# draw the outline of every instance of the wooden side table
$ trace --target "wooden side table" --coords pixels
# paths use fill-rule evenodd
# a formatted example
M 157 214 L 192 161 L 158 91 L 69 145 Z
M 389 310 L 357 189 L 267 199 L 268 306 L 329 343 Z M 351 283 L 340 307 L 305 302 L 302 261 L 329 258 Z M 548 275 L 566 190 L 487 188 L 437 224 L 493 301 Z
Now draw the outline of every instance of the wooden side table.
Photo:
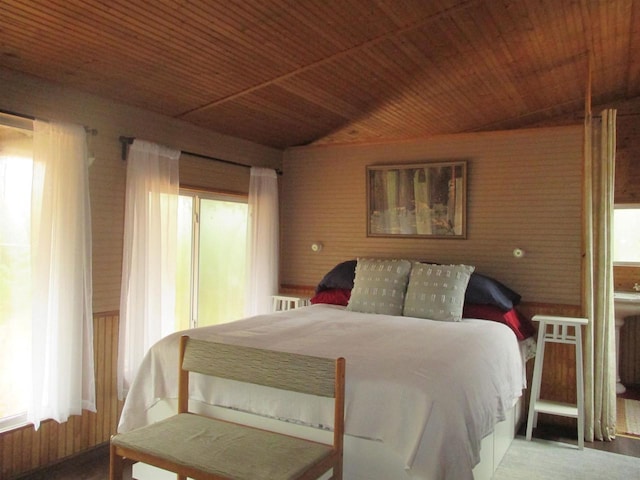
M 582 341 L 581 327 L 588 324 L 588 319 L 584 318 L 536 315 L 531 320 L 540 322 L 539 327 L 530 401 L 526 435 L 526 440 L 531 440 L 532 430 L 537 425 L 538 413 L 542 413 L 577 418 L 579 450 L 584 448 L 584 391 L 583 368 Z M 577 404 L 570 404 L 540 399 L 540 389 L 544 360 L 544 349 L 547 342 L 568 344 L 575 345 L 576 351 L 576 386 Z M 573 328 L 573 335 L 569 332 Z
M 309 305 L 310 298 L 308 297 L 292 295 L 282 295 L 273 295 L 272 300 L 273 304 L 272 309 L 275 312 L 281 311 L 285 311 Z

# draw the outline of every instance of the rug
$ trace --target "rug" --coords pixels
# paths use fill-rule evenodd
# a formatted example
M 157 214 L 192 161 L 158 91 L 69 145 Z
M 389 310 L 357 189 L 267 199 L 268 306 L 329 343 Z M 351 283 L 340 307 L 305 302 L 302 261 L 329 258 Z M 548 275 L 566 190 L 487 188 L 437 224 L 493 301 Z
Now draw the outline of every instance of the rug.
M 527 441 L 523 437 L 517 436 L 513 442 L 495 473 L 493 480 L 586 480 L 617 479 L 639 479 L 640 465 L 640 458 L 622 455 L 589 448 L 580 450 L 574 445 L 538 439 Z
M 617 411 L 616 426 L 616 434 L 635 436 L 640 437 L 640 401 L 621 398 L 617 398 L 617 403 L 616 407 Z

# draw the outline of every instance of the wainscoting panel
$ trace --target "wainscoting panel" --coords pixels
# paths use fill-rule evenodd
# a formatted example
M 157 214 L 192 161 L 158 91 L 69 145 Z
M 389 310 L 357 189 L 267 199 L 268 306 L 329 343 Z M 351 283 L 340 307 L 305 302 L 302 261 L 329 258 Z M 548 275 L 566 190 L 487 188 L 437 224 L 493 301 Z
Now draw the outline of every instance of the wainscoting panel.
M 72 416 L 67 422 L 60 424 L 54 421 L 44 421 L 36 432 L 31 425 L 0 434 L 0 480 L 7 480 L 15 478 L 22 474 L 54 464 L 61 460 L 105 443 L 116 430 L 118 418 L 123 404 L 117 400 L 116 379 L 118 326 L 119 317 L 116 312 L 94 314 L 94 348 L 96 379 L 96 413 L 85 411 L 79 416 Z

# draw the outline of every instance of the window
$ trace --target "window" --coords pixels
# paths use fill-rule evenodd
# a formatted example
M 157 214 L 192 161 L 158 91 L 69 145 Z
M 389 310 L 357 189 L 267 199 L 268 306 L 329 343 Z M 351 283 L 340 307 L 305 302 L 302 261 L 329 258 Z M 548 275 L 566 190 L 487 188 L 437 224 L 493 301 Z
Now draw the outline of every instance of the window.
M 640 205 L 616 205 L 614 210 L 613 229 L 613 262 L 617 265 L 640 265 Z
M 25 423 L 30 380 L 31 334 L 31 248 L 30 241 L 32 162 L 33 133 L 26 124 L 23 128 L 2 124 L 0 118 L 0 366 L 0 431 Z
M 27 120 L 0 114 L 0 429 L 9 429 L 28 421 L 37 429 L 42 421 L 49 418 L 64 423 L 70 415 L 79 415 L 83 409 L 95 411 L 95 399 L 92 331 L 90 233 L 90 211 L 88 191 L 86 132 L 82 126 L 35 120 Z
M 178 245 L 176 314 L 178 330 L 224 323 L 244 317 L 246 254 L 246 237 L 248 208 L 246 197 L 181 190 L 178 219 L 179 229 Z

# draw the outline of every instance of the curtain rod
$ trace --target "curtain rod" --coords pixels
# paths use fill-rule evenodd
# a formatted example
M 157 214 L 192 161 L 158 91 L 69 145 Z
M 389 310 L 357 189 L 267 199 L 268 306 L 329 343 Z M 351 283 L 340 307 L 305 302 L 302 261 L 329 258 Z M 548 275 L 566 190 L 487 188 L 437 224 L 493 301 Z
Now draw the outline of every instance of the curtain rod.
M 38 118 L 34 116 L 15 112 L 10 110 L 0 109 L 0 113 L 3 114 L 9 115 L 28 120 L 33 120 L 31 121 L 39 120 L 51 123 L 53 121 L 46 119 Z M 87 126 L 83 125 L 86 133 L 94 136 L 98 134 L 98 130 Z
M 224 159 L 219 158 L 202 154 L 182 150 L 181 153 L 191 156 L 213 161 L 224 163 L 231 165 L 236 166 L 247 168 L 251 168 L 252 166 L 246 164 Z M 126 161 L 127 155 L 127 150 L 128 146 L 132 144 L 135 139 L 135 137 L 120 136 L 119 139 L 121 143 L 122 148 L 121 155 L 123 161 Z M 278 169 L 274 169 L 278 175 L 282 175 L 282 171 Z

